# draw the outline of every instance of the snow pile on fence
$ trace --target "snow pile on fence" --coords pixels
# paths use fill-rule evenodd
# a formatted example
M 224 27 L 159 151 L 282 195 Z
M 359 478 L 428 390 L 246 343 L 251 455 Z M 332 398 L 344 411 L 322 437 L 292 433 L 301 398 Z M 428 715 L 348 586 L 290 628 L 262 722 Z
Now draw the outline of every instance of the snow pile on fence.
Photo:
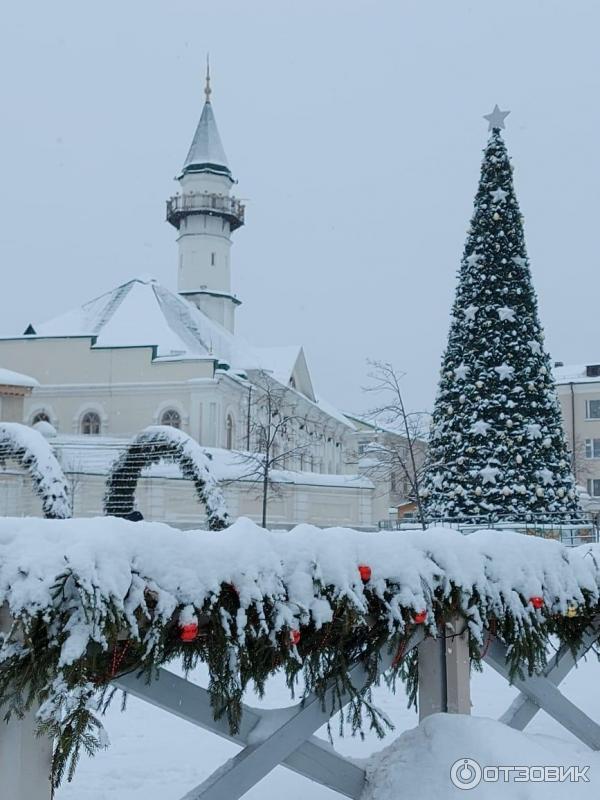
M 34 491 L 40 496 L 44 515 L 48 518 L 63 519 L 71 517 L 72 509 L 69 487 L 63 472 L 47 441 L 41 433 L 19 423 L 1 422 L 0 427 L 0 468 L 14 461 L 31 475 Z
M 514 667 L 522 658 L 531 672 L 543 666 L 550 636 L 576 644 L 600 604 L 600 546 L 565 548 L 561 544 L 505 531 L 481 531 L 465 536 L 453 530 L 368 533 L 339 528 L 324 530 L 303 524 L 288 532 L 264 530 L 243 518 L 224 531 L 179 531 L 164 525 L 108 517 L 76 520 L 0 519 L 0 607 L 6 603 L 15 622 L 8 634 L 0 637 L 0 699 L 16 710 L 25 697 L 41 701 L 40 720 L 58 741 L 53 774 L 56 786 L 68 764 L 74 765 L 86 732 L 85 747 L 93 750 L 104 742 L 101 723 L 95 716 L 102 690 L 120 672 L 139 669 L 151 679 L 157 667 L 182 657 L 187 668 L 206 660 L 211 677 L 209 689 L 215 717 L 226 715 L 233 732 L 239 724 L 242 694 L 249 684 L 261 688 L 273 671 L 284 670 L 290 690 L 301 672 L 306 690 L 322 695 L 331 682 L 352 697 L 346 717 L 357 730 L 365 713 L 376 730 L 383 730 L 369 696 L 382 646 L 396 653 L 393 670 L 402 674 L 403 653 L 415 626 L 424 624 L 434 636 L 438 622 L 459 611 L 469 624 L 474 659 L 492 626 L 508 645 Z M 366 687 L 355 691 L 348 680 L 349 664 L 361 658 L 369 677 Z M 408 662 L 408 680 L 414 682 L 415 662 Z
M 290 531 L 265 531 L 244 517 L 223 532 L 180 531 L 160 523 L 134 523 L 112 518 L 78 519 L 52 522 L 38 519 L 0 518 L 0 603 L 8 603 L 13 616 L 31 615 L 56 605 L 52 587 L 68 566 L 80 587 L 98 600 L 98 614 L 103 603 L 113 603 L 132 621 L 141 588 L 149 588 L 158 598 L 155 614 L 168 617 L 179 606 L 192 605 L 199 609 L 225 585 L 234 585 L 242 610 L 271 598 L 277 603 L 276 627 L 311 622 L 318 627 L 331 619 L 332 609 L 321 587 L 330 587 L 333 596 L 344 598 L 358 610 L 367 613 L 365 590 L 386 599 L 390 629 L 402 623 L 401 609 L 431 609 L 436 592 L 446 595 L 458 588 L 461 607 L 470 619 L 472 633 L 482 638 L 482 620 L 470 604 L 475 592 L 489 613 L 501 618 L 508 611 L 523 623 L 537 614 L 527 598 L 543 596 L 546 613 L 564 614 L 572 603 L 597 603 L 600 596 L 600 545 L 566 549 L 560 543 L 503 531 L 481 531 L 465 536 L 452 529 L 435 528 L 428 531 L 366 533 L 340 528 L 324 530 L 303 524 Z M 71 632 L 65 643 L 65 660 L 76 658 L 86 643 L 80 629 Z M 362 564 L 371 568 L 371 579 L 364 584 L 357 569 Z M 85 632 L 93 640 L 97 633 L 91 620 Z M 397 587 L 389 597 L 389 586 Z

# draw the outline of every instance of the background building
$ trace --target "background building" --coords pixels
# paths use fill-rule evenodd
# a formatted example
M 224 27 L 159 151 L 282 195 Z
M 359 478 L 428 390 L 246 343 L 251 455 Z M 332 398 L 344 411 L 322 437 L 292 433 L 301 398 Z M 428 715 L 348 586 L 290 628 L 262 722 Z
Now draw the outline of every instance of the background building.
M 167 219 L 177 231 L 177 293 L 146 276 L 135 278 L 49 321 L 29 324 L 23 334 L 0 337 L 0 362 L 10 370 L 25 370 L 35 378 L 17 391 L 21 405 L 12 409 L 10 418 L 32 425 L 43 424 L 66 471 L 73 476 L 76 514 L 100 514 L 104 481 L 111 462 L 132 436 L 150 424 L 170 425 L 181 429 L 207 447 L 231 451 L 232 457 L 215 459 L 224 479 L 233 481 L 229 496 L 232 515 L 245 514 L 257 519 L 258 507 L 242 456 L 234 469 L 234 451 L 260 451 L 261 443 L 254 433 L 266 382 L 278 388 L 281 413 L 290 419 L 273 444 L 272 453 L 280 453 L 271 477 L 281 491 L 272 493 L 273 524 L 290 525 L 302 521 L 370 527 L 387 514 L 390 498 L 369 479 L 349 471 L 360 467 L 356 459 L 356 424 L 318 395 L 302 346 L 254 347 L 235 333 L 235 313 L 241 302 L 232 291 L 230 254 L 233 233 L 245 223 L 245 206 L 230 193 L 234 183 L 216 124 L 207 75 L 206 101 L 179 178 L 180 191 L 167 201 Z M 176 475 L 160 474 L 161 483 L 143 503 L 145 516 L 186 525 L 198 523 L 198 513 L 190 491 L 191 506 L 171 481 Z M 20 513 L 18 507 L 2 513 Z
M 554 371 L 567 441 L 573 456 L 573 468 L 578 485 L 586 491 L 589 498 L 584 496 L 583 501 L 590 511 L 600 513 L 600 364 L 566 365 L 562 362 L 555 362 Z

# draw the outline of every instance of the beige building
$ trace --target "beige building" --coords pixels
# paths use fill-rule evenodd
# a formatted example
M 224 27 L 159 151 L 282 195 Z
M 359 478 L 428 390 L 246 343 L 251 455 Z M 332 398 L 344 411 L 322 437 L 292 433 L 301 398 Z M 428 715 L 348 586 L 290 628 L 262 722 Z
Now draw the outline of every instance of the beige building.
M 359 416 L 347 415 L 348 420 L 354 425 L 355 429 L 353 436 L 355 444 L 353 466 L 354 471 L 370 478 L 374 482 L 380 516 L 377 524 L 398 521 L 405 515 L 414 516 L 416 510 L 414 489 L 424 465 L 427 446 L 425 440 L 413 438 L 413 450 L 415 469 L 412 464 L 407 437 L 396 430 Z
M 266 380 L 282 397 L 280 412 L 291 421 L 278 432 L 270 453 L 279 457 L 273 468 L 283 489 L 273 501 L 277 525 L 309 520 L 317 524 L 375 525 L 389 506 L 389 499 L 361 474 L 348 474 L 361 466 L 355 460 L 356 425 L 317 393 L 302 346 L 255 347 L 235 333 L 235 313 L 241 302 L 232 291 L 231 235 L 245 224 L 245 206 L 230 193 L 234 183 L 216 125 L 207 81 L 206 100 L 192 143 L 179 176 L 180 191 L 167 201 L 167 220 L 177 232 L 176 292 L 147 276 L 133 278 L 110 291 L 48 321 L 29 323 L 22 334 L 0 336 L 0 365 L 33 376 L 35 385 L 19 388 L 19 410 L 8 398 L 1 408 L 4 414 L 30 425 L 48 422 L 59 435 L 52 446 L 65 452 L 71 442 L 83 439 L 90 443 L 80 451 L 80 464 L 67 467 L 80 475 L 75 507 L 83 514 L 101 513 L 101 487 L 108 464 L 92 480 L 94 458 L 108 442 L 119 448 L 144 427 L 155 424 L 179 427 L 202 445 L 222 451 L 261 451 L 260 436 L 255 432 Z M 258 516 L 241 483 L 230 499 L 232 514 Z M 154 504 L 153 518 L 197 517 L 196 509 L 169 512 L 167 502 Z
M 24 415 L 24 406 L 25 398 L 30 396 L 33 388 L 39 385 L 35 379 L 29 376 L 10 370 L 5 369 L 0 367 L 0 421 L 13 422 L 22 422 Z
M 578 485 L 584 489 L 589 496 L 589 500 L 584 496 L 584 505 L 588 505 L 590 511 L 600 512 L 600 364 L 568 365 L 556 361 L 554 371 L 567 441 L 573 456 L 573 466 Z

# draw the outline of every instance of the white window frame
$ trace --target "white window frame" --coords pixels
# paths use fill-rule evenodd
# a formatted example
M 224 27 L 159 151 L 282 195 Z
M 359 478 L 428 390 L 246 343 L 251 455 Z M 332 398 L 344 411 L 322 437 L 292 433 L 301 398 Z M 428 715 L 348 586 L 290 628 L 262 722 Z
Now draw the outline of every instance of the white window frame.
M 587 479 L 587 491 L 590 497 L 596 498 L 600 498 L 600 479 L 595 479 Z M 594 491 L 595 488 L 598 491 Z
M 590 438 L 585 440 L 585 459 L 600 459 L 600 438 Z
M 94 409 L 87 410 L 81 415 L 79 425 L 79 431 L 80 435 L 89 436 L 99 436 L 102 432 L 102 418 L 99 412 Z M 84 427 L 92 428 L 92 420 L 97 430 L 84 430 Z
M 600 420 L 600 399 L 593 399 L 589 400 L 586 400 L 586 419 L 591 420 Z M 590 412 L 592 402 L 593 403 L 597 403 L 599 412 L 598 415 L 592 416 Z
M 174 429 L 181 430 L 183 427 L 183 418 L 181 413 L 179 409 L 172 406 L 169 406 L 161 411 L 159 419 L 159 425 L 164 426 L 173 427 Z M 177 418 L 178 424 L 174 424 L 170 422 L 165 421 L 165 416 L 170 415 Z

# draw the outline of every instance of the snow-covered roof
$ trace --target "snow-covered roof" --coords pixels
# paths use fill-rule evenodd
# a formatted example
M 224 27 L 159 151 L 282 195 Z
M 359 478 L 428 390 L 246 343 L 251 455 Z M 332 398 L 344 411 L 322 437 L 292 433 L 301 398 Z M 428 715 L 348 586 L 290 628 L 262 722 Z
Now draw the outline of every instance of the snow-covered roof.
M 336 420 L 352 430 L 356 430 L 356 426 L 350 418 L 322 397 L 318 395 L 315 400 L 317 406 L 318 406 L 326 413 L 330 416 L 336 419 Z
M 31 326 L 34 332 L 26 337 L 94 337 L 94 348 L 145 346 L 156 347 L 156 358 L 165 360 L 178 359 L 214 359 L 241 370 L 256 366 L 260 360 L 255 350 L 239 336 L 235 336 L 212 320 L 186 299 L 162 286 L 154 278 L 143 276 L 134 279 L 68 312 L 43 323 Z
M 211 102 L 207 101 L 204 106 L 195 134 L 183 167 L 182 172 L 216 171 L 231 176 L 227 160 L 219 134 Z
M 296 390 L 325 413 L 348 427 L 353 426 L 337 408 L 315 394 L 303 349 L 300 345 L 276 347 L 256 347 L 211 319 L 186 298 L 169 290 L 152 277 L 140 276 L 78 307 L 41 324 L 34 323 L 22 337 L 29 339 L 37 338 L 88 337 L 93 338 L 92 349 L 145 346 L 155 348 L 154 359 L 158 361 L 199 360 L 211 359 L 229 367 L 231 375 L 244 375 L 253 370 L 263 370 L 284 386 L 289 387 L 291 377 Z
M 34 378 L 23 374 L 6 369 L 0 368 L 0 385 L 7 386 L 27 387 L 32 388 L 39 385 L 38 381 Z
M 288 385 L 301 352 L 302 352 L 302 347 L 298 345 L 291 345 L 287 346 L 261 347 L 255 348 L 262 369 L 269 372 L 277 381 L 284 385 Z
M 345 413 L 344 415 L 346 419 L 356 424 L 353 426 L 359 430 L 365 430 L 375 432 L 387 433 L 395 436 L 406 437 L 406 433 L 400 426 L 396 428 L 388 424 L 383 424 L 374 419 L 370 419 L 366 417 L 359 416 L 349 413 Z
M 596 382 L 600 382 L 600 374 L 596 375 L 588 375 L 587 371 L 590 364 L 580 364 L 576 365 L 570 365 L 554 366 L 553 371 L 555 381 L 558 385 L 573 383 Z M 593 366 L 600 366 L 600 361 L 593 363 Z

